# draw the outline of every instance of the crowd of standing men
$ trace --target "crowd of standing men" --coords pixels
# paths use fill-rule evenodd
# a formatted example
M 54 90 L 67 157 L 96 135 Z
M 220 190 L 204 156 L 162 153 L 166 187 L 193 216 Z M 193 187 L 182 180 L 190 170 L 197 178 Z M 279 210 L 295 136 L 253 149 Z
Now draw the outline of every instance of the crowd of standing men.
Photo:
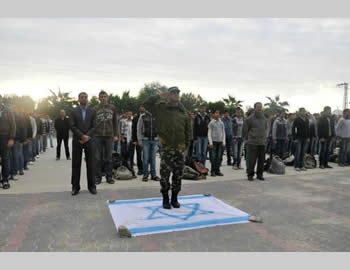
M 223 176 L 221 169 L 224 151 L 226 151 L 227 165 L 231 165 L 235 171 L 242 169 L 241 162 L 243 155 L 246 160 L 246 169 L 248 180 L 253 181 L 255 173 L 258 180 L 263 180 L 264 164 L 267 154 L 274 154 L 283 159 L 291 155 L 295 157 L 294 166 L 296 171 L 305 171 L 304 157 L 306 153 L 319 156 L 319 167 L 323 169 L 330 168 L 328 161 L 335 148 L 339 146 L 338 160 L 339 166 L 350 166 L 350 110 L 344 109 L 342 118 L 332 115 L 330 107 L 326 106 L 321 114 L 311 114 L 301 107 L 297 113 L 286 114 L 283 110 L 265 115 L 262 104 L 258 101 L 246 114 L 238 107 L 232 117 L 228 111 L 207 113 L 205 105 L 201 105 L 198 112 L 188 113 L 179 101 L 179 88 L 171 87 L 167 92 L 150 98 L 140 105 L 138 113 L 126 112 L 119 118 L 116 108 L 108 102 L 108 95 L 104 90 L 99 93 L 100 102 L 96 107 L 88 106 L 88 95 L 84 92 L 79 94 L 79 105 L 68 114 L 62 109 L 54 123 L 48 116 L 35 113 L 26 113 L 15 105 L 5 106 L 1 101 L 0 120 L 0 150 L 2 166 L 2 186 L 5 190 L 10 187 L 8 180 L 17 180 L 17 175 L 23 175 L 25 170 L 38 158 L 40 153 L 46 151 L 48 139 L 52 148 L 53 127 L 56 131 L 57 141 L 56 160 L 60 160 L 62 140 L 64 144 L 66 158 L 70 161 L 69 140 L 69 132 L 73 131 L 72 150 L 72 195 L 77 195 L 80 190 L 80 175 L 83 150 L 87 167 L 88 189 L 93 194 L 97 194 L 96 185 L 100 184 L 105 174 L 107 183 L 114 184 L 112 168 L 113 164 L 112 154 L 113 150 L 120 153 L 123 165 L 137 178 L 134 169 L 134 157 L 136 151 L 138 175 L 143 175 L 142 181 L 148 181 L 149 176 L 156 181 L 160 181 L 164 207 L 169 209 L 171 205 L 178 208 L 177 195 L 181 189 L 184 164 L 194 159 L 199 161 L 205 166 L 208 158 L 211 164 L 210 176 Z M 156 152 L 161 152 L 160 177 L 156 173 Z M 169 204 L 168 192 L 172 189 L 172 200 Z M 173 172 L 172 185 L 168 179 Z
M 48 140 L 52 149 L 53 147 L 53 122 L 46 114 L 32 113 L 25 112 L 22 108 L 12 104 L 4 104 L 3 98 L 0 95 L 0 153 L 1 163 L 0 186 L 4 189 L 9 189 L 10 187 L 9 180 L 16 181 L 25 174 L 25 171 L 29 170 L 29 165 L 33 165 L 39 158 L 41 153 L 45 153 L 48 148 Z

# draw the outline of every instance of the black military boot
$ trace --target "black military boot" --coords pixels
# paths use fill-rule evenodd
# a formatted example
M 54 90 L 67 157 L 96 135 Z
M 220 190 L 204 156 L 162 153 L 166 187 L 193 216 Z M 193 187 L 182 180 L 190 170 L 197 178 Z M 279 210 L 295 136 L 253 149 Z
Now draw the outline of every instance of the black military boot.
M 164 209 L 171 209 L 171 207 L 169 201 L 169 197 L 168 192 L 164 193 L 166 192 L 162 193 L 163 197 L 163 202 L 162 204 Z
M 171 201 L 171 205 L 175 208 L 180 208 L 180 203 L 179 203 L 177 198 L 178 194 L 178 192 L 172 192 Z

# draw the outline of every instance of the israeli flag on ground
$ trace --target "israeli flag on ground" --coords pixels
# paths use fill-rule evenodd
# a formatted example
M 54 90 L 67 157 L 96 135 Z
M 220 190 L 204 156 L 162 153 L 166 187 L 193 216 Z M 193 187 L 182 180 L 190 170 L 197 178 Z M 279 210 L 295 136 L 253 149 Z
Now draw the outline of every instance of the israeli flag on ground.
M 248 223 L 249 214 L 248 214 L 217 199 L 212 195 L 191 195 L 189 196 L 182 196 L 178 197 L 181 207 L 177 209 L 173 208 L 170 210 L 162 208 L 162 198 L 154 198 L 130 200 L 110 201 L 106 201 L 117 229 L 123 225 L 128 229 L 132 236 L 161 233 L 194 229 L 199 228 L 240 223 Z

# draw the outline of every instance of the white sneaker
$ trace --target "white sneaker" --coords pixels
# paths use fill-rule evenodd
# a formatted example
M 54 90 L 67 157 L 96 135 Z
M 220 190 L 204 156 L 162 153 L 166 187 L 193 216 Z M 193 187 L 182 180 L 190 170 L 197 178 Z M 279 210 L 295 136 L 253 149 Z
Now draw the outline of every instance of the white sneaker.
M 296 171 L 300 172 L 302 170 L 299 168 L 295 168 Z
M 307 170 L 304 166 L 302 169 L 301 167 L 301 171 L 306 171 Z

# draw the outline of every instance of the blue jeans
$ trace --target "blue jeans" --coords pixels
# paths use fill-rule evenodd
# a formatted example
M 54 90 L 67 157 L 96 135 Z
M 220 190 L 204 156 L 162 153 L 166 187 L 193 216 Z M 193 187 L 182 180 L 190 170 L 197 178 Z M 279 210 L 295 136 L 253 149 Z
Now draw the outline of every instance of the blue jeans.
M 25 145 L 23 145 L 24 164 L 23 168 L 27 168 L 27 164 L 32 160 L 32 142 L 29 142 Z
M 348 162 L 348 158 L 347 158 L 349 153 L 350 143 L 350 138 L 341 138 L 340 148 L 339 155 L 339 162 L 340 164 L 344 164 Z
M 308 145 L 307 139 L 298 139 L 298 140 L 296 144 L 296 149 L 295 162 L 294 167 L 297 168 L 303 168 L 304 166 L 304 158 Z
M 325 141 L 321 142 L 320 140 L 320 151 L 319 160 L 320 166 L 326 166 L 328 165 L 329 151 L 331 140 L 331 138 L 327 138 L 329 139 L 325 139 Z
M 94 159 L 96 163 L 95 166 L 96 177 L 101 178 L 102 176 L 102 166 L 104 166 L 104 169 L 107 177 L 111 178 L 112 176 L 112 159 L 113 141 L 113 137 L 108 137 L 96 136 L 95 139 L 95 152 Z
M 234 138 L 233 141 L 233 152 L 232 150 L 233 158 L 233 165 L 240 166 L 242 153 L 243 139 L 243 138 L 239 137 L 241 138 Z
M 205 167 L 207 151 L 208 143 L 208 137 L 206 136 L 201 136 L 197 137 L 197 156 L 198 160 L 202 162 Z
M 286 140 L 284 139 L 277 139 L 276 142 L 275 151 L 276 155 L 278 155 L 282 160 L 286 151 L 285 149 L 286 147 Z
M 14 176 L 17 175 L 18 169 L 18 152 L 19 142 L 17 141 L 15 141 L 13 145 L 9 150 L 9 172 L 10 176 Z
M 155 177 L 156 175 L 156 153 L 158 149 L 158 141 L 156 140 L 144 140 L 143 143 L 143 176 L 148 178 L 149 174 L 149 164 L 151 168 L 150 170 L 151 176 L 151 177 Z
M 228 165 L 231 165 L 231 158 L 233 155 L 232 151 L 232 147 L 233 141 L 232 136 L 227 136 L 226 139 L 226 145 L 227 161 Z
M 18 143 L 17 154 L 17 170 L 21 173 L 23 173 L 24 167 L 24 156 L 23 147 L 23 143 Z
M 222 160 L 223 149 L 223 145 L 222 142 L 213 142 L 213 146 L 211 150 L 211 172 L 217 173 L 220 172 L 220 168 Z

